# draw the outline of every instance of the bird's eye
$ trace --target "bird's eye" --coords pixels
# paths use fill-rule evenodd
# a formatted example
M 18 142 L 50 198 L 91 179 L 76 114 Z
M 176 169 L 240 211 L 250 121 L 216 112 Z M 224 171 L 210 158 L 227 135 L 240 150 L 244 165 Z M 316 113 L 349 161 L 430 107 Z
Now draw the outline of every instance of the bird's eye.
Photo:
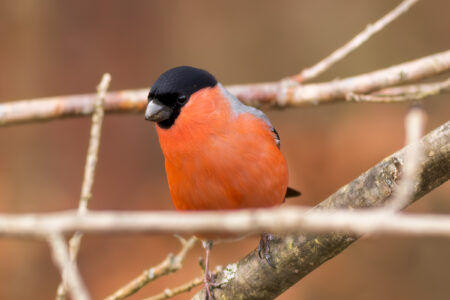
M 187 99 L 188 98 L 184 95 L 180 95 L 179 97 L 178 95 L 177 102 L 179 105 L 184 105 L 186 103 Z

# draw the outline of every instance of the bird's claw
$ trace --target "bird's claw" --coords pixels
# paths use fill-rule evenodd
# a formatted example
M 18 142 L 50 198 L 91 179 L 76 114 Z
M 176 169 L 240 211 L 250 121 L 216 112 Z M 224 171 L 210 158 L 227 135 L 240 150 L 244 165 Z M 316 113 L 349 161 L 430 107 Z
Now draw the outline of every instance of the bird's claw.
M 208 277 L 205 277 L 204 284 L 205 291 L 204 296 L 204 300 L 215 300 L 214 293 L 213 295 L 212 289 L 217 288 L 221 288 L 227 283 L 223 282 L 219 282 L 219 283 L 214 282 L 216 278 L 215 278 L 214 274 L 211 273 L 210 272 Z
M 262 259 L 264 258 L 267 262 L 272 268 L 276 268 L 271 259 L 269 241 L 274 240 L 274 236 L 272 234 L 266 233 L 262 233 L 261 236 L 260 242 L 257 249 L 259 258 Z

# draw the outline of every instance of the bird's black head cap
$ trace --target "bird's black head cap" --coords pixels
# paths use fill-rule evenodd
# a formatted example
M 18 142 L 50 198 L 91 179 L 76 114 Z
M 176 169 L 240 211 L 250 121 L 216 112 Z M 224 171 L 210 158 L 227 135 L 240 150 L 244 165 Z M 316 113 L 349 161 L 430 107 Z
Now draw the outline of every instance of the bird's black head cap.
M 190 96 L 199 90 L 206 87 L 213 87 L 217 85 L 217 81 L 213 75 L 204 70 L 188 66 L 180 66 L 169 70 L 160 75 L 153 85 L 148 96 L 149 101 L 157 101 L 171 110 L 169 118 L 157 122 L 161 128 L 169 128 L 174 124 L 175 120 L 179 114 L 181 109 L 189 100 Z

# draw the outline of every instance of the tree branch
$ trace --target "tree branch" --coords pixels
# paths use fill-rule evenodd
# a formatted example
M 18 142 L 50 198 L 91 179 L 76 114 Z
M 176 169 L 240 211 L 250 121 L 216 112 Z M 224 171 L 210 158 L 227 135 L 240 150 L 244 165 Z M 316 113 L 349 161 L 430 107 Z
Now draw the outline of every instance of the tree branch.
M 364 30 L 343 46 L 335 51 L 317 64 L 309 68 L 304 69 L 301 73 L 293 77 L 293 79 L 299 82 L 303 82 L 309 80 L 318 76 L 342 59 L 355 50 L 372 37 L 372 36 L 380 31 L 400 16 L 409 10 L 409 8 L 418 2 L 418 0 L 405 0 L 391 11 L 373 24 L 369 24 Z
M 337 101 L 345 101 L 347 94 L 352 92 L 358 94 L 372 92 L 397 85 L 420 80 L 443 73 L 450 70 L 450 50 L 384 69 L 348 78 L 323 83 L 299 85 L 292 81 L 285 80 L 276 82 L 249 84 L 227 86 L 227 89 L 245 103 L 254 106 L 268 105 L 274 107 L 299 106 L 308 106 Z M 96 94 L 64 96 L 0 103 L 0 126 L 51 120 L 60 118 L 86 116 L 91 115 L 94 109 L 93 104 L 96 98 Z M 106 113 L 119 113 L 140 112 L 144 110 L 147 103 L 146 97 L 149 89 L 127 90 L 107 93 L 104 107 Z

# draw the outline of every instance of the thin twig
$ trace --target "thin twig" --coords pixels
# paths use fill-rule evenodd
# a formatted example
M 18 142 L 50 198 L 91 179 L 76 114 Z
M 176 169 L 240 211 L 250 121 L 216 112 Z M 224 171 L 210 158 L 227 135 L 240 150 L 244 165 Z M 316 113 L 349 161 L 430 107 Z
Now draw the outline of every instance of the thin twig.
M 105 73 L 102 78 L 100 83 L 97 87 L 97 98 L 94 104 L 95 109 L 92 118 L 92 122 L 90 134 L 90 140 L 87 154 L 83 182 L 78 212 L 82 213 L 86 211 L 89 201 L 92 196 L 92 188 L 94 181 L 95 168 L 97 164 L 101 133 L 104 110 L 103 108 L 107 90 L 111 80 L 111 74 Z
M 359 94 L 372 92 L 397 85 L 424 79 L 450 70 L 450 50 L 442 52 L 405 63 L 361 75 L 323 83 L 285 86 L 279 82 L 257 83 L 227 86 L 228 90 L 244 103 L 255 106 L 287 107 L 292 106 L 308 106 L 337 101 L 345 101 L 347 94 L 351 92 Z M 0 103 L 0 126 L 51 120 L 66 117 L 75 117 L 88 116 L 93 113 L 96 94 L 87 94 L 35 99 Z M 148 88 L 146 89 L 130 90 L 111 92 L 107 94 L 104 107 L 106 113 L 120 113 L 141 112 L 145 109 L 147 102 Z
M 347 101 L 362 102 L 370 102 L 385 103 L 400 102 L 416 100 L 420 100 L 425 98 L 439 94 L 439 93 L 450 92 L 450 78 L 441 82 L 431 83 L 419 85 L 412 85 L 403 87 L 399 87 L 384 89 L 371 94 L 356 94 L 352 92 L 347 95 L 346 98 Z
M 92 188 L 94 181 L 95 170 L 98 158 L 98 154 L 100 143 L 102 124 L 104 113 L 103 107 L 107 90 L 111 80 L 110 74 L 105 73 L 102 78 L 100 83 L 97 87 L 97 98 L 94 104 L 95 110 L 92 116 L 92 123 L 90 133 L 90 139 L 87 153 L 85 166 L 78 211 L 79 214 L 84 214 L 87 210 L 88 204 L 92 196 Z M 70 257 L 72 261 L 76 261 L 80 246 L 82 237 L 83 236 L 82 232 L 75 232 L 69 242 L 70 250 Z M 57 287 L 56 300 L 62 300 L 66 299 L 66 292 L 62 283 Z
M 203 276 L 199 276 L 188 282 L 184 284 L 174 288 L 170 289 L 169 288 L 165 289 L 162 293 L 143 299 L 144 300 L 162 300 L 171 298 L 183 293 L 191 291 L 194 288 L 201 285 L 202 284 L 204 280 Z
M 165 260 L 158 265 L 146 270 L 140 275 L 134 279 L 124 286 L 119 289 L 113 294 L 105 298 L 105 300 L 120 300 L 125 298 L 137 292 L 143 287 L 150 282 L 155 280 L 162 276 L 178 271 L 181 267 L 187 253 L 192 249 L 198 239 L 194 236 L 189 239 L 190 240 L 186 240 L 179 238 L 182 244 L 182 248 L 178 254 L 174 256 L 174 255 L 170 253 Z
M 407 206 L 407 204 L 411 202 L 414 194 L 415 184 L 420 173 L 420 165 L 423 158 L 423 147 L 419 141 L 423 134 L 425 128 L 426 118 L 426 114 L 422 107 L 418 106 L 413 106 L 409 111 L 405 119 L 405 123 L 406 135 L 405 144 L 409 145 L 405 154 L 402 172 L 398 187 L 394 191 L 391 199 L 383 209 L 386 209 L 395 212 Z
M 368 40 L 375 34 L 380 31 L 397 18 L 409 10 L 411 6 L 418 2 L 418 0 L 405 0 L 391 11 L 376 22 L 372 24 L 367 25 L 365 29 L 343 46 L 335 51 L 320 62 L 309 68 L 304 69 L 301 73 L 293 77 L 294 80 L 298 82 L 302 82 L 313 79 L 347 56 L 349 54 L 355 50 Z
M 64 286 L 67 288 L 70 294 L 74 300 L 89 300 L 90 297 L 80 275 L 77 267 L 75 262 L 69 258 L 69 251 L 66 243 L 62 235 L 58 233 L 54 233 L 47 237 L 50 247 L 52 251 L 52 256 L 55 263 L 58 268 L 59 268 Z
M 372 94 L 379 95 L 383 95 L 387 97 L 389 96 L 414 95 L 419 95 L 424 94 L 426 95 L 435 93 L 433 92 L 443 93 L 450 92 L 450 86 L 447 86 L 447 80 L 443 81 L 419 84 L 405 85 L 394 87 L 385 88 L 377 91 Z

